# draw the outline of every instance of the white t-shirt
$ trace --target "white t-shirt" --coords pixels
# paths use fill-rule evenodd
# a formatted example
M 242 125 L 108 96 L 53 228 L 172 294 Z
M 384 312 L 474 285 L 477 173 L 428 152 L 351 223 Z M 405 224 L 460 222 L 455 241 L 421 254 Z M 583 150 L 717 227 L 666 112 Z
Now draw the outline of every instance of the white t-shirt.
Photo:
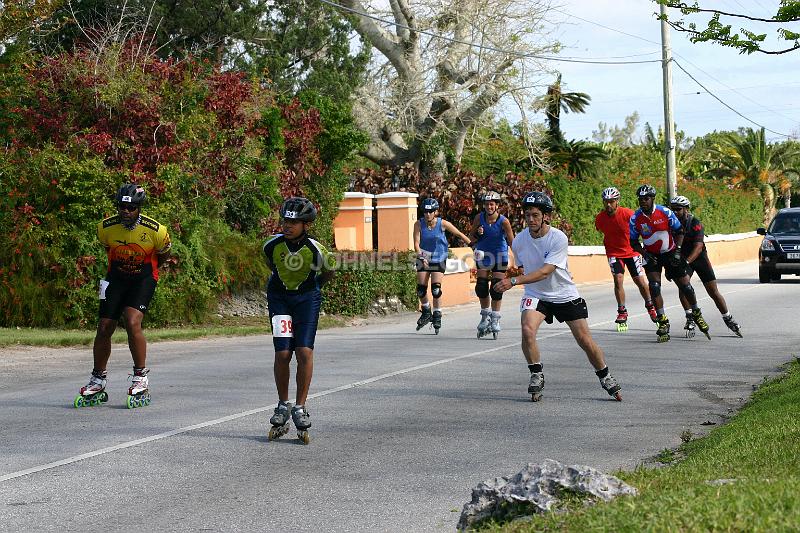
M 545 279 L 532 283 L 525 284 L 525 296 L 535 298 L 552 303 L 563 303 L 571 301 L 580 297 L 568 269 L 568 237 L 558 229 L 550 227 L 548 232 L 541 238 L 533 238 L 527 228 L 517 234 L 512 243 L 512 248 L 516 264 L 524 266 L 523 270 L 526 275 L 538 270 L 546 264 L 552 264 L 557 268 Z

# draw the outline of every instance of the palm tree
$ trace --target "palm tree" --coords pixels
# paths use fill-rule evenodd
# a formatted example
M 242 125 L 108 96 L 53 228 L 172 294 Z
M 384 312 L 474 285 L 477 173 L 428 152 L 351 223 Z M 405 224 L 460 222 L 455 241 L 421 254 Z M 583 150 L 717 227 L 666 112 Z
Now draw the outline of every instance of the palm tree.
M 562 92 L 561 74 L 558 74 L 556 81 L 548 87 L 547 94 L 537 99 L 537 103 L 540 109 L 544 107 L 548 129 L 548 135 L 551 146 L 556 146 L 565 142 L 560 126 L 560 115 L 562 111 L 565 113 L 571 112 L 578 113 L 584 113 L 590 102 L 591 98 L 588 94 L 579 92 Z
M 580 179 L 586 176 L 595 176 L 598 169 L 597 163 L 602 160 L 608 159 L 609 156 L 602 146 L 585 141 L 577 141 L 573 140 L 562 143 L 555 147 L 549 158 L 554 163 L 565 166 L 568 173 Z
M 747 127 L 742 133 L 730 133 L 721 137 L 719 143 L 714 149 L 718 159 L 719 168 L 713 171 L 713 174 L 729 178 L 734 186 L 754 188 L 760 191 L 764 206 L 764 225 L 774 217 L 778 197 L 783 196 L 785 205 L 790 201 L 792 185 L 798 181 L 798 163 L 800 163 L 800 146 L 793 143 L 770 144 L 766 142 L 764 127 L 757 131 Z

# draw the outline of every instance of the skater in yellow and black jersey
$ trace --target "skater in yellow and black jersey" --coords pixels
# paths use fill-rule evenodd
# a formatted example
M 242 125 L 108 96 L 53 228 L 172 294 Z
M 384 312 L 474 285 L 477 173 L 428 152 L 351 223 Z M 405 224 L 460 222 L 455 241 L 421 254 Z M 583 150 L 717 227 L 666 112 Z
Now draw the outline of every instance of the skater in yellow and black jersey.
M 146 342 L 141 325 L 157 286 L 159 266 L 170 256 L 171 241 L 166 226 L 140 212 L 146 196 L 143 187 L 135 184 L 126 184 L 119 188 L 116 197 L 117 215 L 105 219 L 98 224 L 97 235 L 107 252 L 108 262 L 108 271 L 99 288 L 99 320 L 93 347 L 94 365 L 89 383 L 81 389 L 74 401 L 75 407 L 98 404 L 108 399 L 105 389 L 107 382 L 107 365 L 111 350 L 111 338 L 121 317 L 124 321 L 133 362 L 133 370 L 127 403 L 129 408 L 146 405 L 150 402 L 146 362 Z

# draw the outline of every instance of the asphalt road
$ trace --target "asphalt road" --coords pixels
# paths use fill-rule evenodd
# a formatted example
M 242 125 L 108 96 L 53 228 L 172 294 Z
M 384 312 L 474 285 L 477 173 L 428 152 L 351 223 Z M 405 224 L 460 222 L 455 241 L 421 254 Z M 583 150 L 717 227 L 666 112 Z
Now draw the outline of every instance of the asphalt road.
M 674 286 L 664 290 L 674 334 L 672 342 L 659 344 L 634 285 L 627 286 L 631 330 L 622 334 L 614 330 L 615 304 L 610 283 L 581 286 L 580 293 L 588 301 L 593 335 L 605 351 L 612 374 L 622 383 L 624 402 L 615 402 L 606 395 L 565 325 L 543 326 L 540 339 L 547 383 L 543 402 L 531 403 L 526 392 L 528 373 L 519 344 L 519 289 L 506 293 L 502 333 L 498 340 L 476 340 L 477 305 L 447 309 L 441 334 L 414 331 L 416 314 L 377 319 L 367 325 L 321 331 L 317 339 L 316 367 L 309 406 L 313 423 L 310 446 L 299 444 L 293 432 L 276 442 L 267 442 L 268 420 L 276 399 L 272 377 L 271 338 L 264 336 L 150 344 L 152 406 L 131 410 L 124 407 L 130 358 L 125 345 L 114 345 L 109 386 L 110 401 L 102 407 L 75 409 L 70 403 L 92 367 L 89 349 L 4 349 L 0 353 L 0 531 L 121 531 L 126 529 L 196 531 L 452 531 L 472 488 L 483 480 L 519 471 L 525 464 L 550 458 L 572 464 L 587 464 L 606 471 L 631 468 L 665 448 L 677 446 L 684 430 L 697 435 L 724 421 L 766 376 L 775 374 L 800 346 L 796 322 L 800 277 L 765 285 L 757 283 L 755 262 L 717 267 L 721 288 L 746 337 L 739 339 L 726 329 L 716 309 L 696 282 L 713 338 L 681 338 L 683 319 Z

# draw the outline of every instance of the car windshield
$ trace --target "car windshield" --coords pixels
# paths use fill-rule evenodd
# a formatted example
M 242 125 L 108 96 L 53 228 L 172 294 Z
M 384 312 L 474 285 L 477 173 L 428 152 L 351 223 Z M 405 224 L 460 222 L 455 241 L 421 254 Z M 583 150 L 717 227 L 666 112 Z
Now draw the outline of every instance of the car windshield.
M 800 234 L 800 214 L 783 214 L 785 215 L 780 215 L 774 219 L 770 226 L 769 233 L 776 234 Z

